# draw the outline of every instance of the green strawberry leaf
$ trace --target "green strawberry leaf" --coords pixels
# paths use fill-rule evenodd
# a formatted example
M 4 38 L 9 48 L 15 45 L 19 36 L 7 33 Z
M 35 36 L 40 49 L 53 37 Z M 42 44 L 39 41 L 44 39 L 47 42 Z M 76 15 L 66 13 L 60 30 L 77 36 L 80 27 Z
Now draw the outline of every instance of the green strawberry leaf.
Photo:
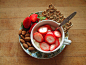
M 25 30 L 26 31 L 28 29 L 24 28 L 23 23 L 24 22 L 21 22 L 21 28 Z
M 39 12 L 34 13 L 39 15 Z
M 21 22 L 21 28 L 23 28 L 23 22 Z
M 35 22 L 38 23 L 38 21 Z
M 33 14 L 32 12 L 31 15 Z
M 45 17 L 37 17 L 41 20 L 45 20 L 47 18 Z

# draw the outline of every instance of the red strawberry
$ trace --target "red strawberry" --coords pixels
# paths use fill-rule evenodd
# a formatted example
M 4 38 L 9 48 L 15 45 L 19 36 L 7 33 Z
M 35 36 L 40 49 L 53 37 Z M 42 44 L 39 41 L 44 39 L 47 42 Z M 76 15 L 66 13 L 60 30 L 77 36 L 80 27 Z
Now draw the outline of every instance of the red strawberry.
M 29 31 L 30 34 L 32 29 L 37 23 L 33 23 L 30 28 Z
M 57 48 L 60 44 L 59 39 L 57 38 L 55 44 Z
M 41 34 L 37 32 L 36 31 L 33 35 L 34 39 L 38 42 L 42 42 L 43 41 L 43 37 L 42 34 Z
M 50 46 L 49 45 L 49 44 L 45 42 L 41 42 L 43 43 L 40 43 L 40 48 L 45 51 L 49 51 Z
M 40 20 L 37 18 L 39 16 L 37 14 L 33 14 L 30 16 L 31 22 L 35 22 Z
M 48 28 L 43 26 L 39 28 L 38 31 L 39 32 L 42 34 L 46 34 L 48 30 Z
M 55 30 L 55 31 L 59 30 L 58 26 Z
M 60 36 L 61 38 L 61 33 L 58 31 L 54 31 L 54 35 L 59 38 Z
M 49 20 L 47 18 L 44 20 Z
M 30 17 L 26 17 L 23 22 L 24 29 L 25 28 L 29 28 L 31 24 L 31 22 Z
M 55 46 L 57 45 L 53 44 L 51 45 L 50 46 L 50 51 L 52 51 L 57 47 Z
M 49 26 L 51 25 L 45 24 L 47 25 L 43 25 L 49 29 L 47 30 L 51 30 L 53 29 Z
M 52 34 L 46 34 L 45 37 L 45 41 L 49 43 L 50 44 L 51 44 L 55 43 L 56 39 L 54 35 Z

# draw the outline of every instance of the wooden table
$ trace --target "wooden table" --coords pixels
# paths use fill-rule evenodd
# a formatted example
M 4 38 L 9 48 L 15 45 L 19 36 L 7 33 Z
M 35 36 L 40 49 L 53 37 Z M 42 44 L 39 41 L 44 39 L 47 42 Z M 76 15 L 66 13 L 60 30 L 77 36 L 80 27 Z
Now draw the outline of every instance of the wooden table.
M 54 0 L 56 1 L 52 0 L 0 0 L 0 65 L 86 65 L 86 0 L 73 0 L 75 1 L 69 0 Z M 72 42 L 71 45 L 67 46 L 66 47 L 62 52 L 63 53 L 61 53 L 55 57 L 50 59 L 44 59 L 46 60 L 40 59 L 36 59 L 26 54 L 21 47 L 19 43 L 18 33 L 20 26 L 21 23 L 24 19 L 26 17 L 32 13 L 40 11 L 43 11 L 47 8 L 50 3 L 54 4 L 59 11 L 65 15 L 65 17 L 66 17 L 72 13 L 72 12 L 76 11 L 77 13 L 77 15 L 70 21 L 73 23 L 73 27 L 69 30 L 69 39 L 73 41 Z

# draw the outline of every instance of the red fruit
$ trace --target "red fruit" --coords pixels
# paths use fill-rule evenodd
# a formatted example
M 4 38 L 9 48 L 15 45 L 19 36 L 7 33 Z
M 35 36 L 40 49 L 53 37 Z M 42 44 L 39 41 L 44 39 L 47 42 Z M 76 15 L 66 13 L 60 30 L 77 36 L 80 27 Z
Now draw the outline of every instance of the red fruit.
M 53 29 L 49 26 L 51 25 L 45 24 L 47 25 L 43 25 L 49 29 L 47 30 L 51 30 Z
M 56 39 L 54 35 L 52 34 L 46 34 L 45 37 L 45 41 L 50 44 L 51 44 L 55 43 Z
M 55 31 L 59 30 L 58 26 L 55 30 Z
M 30 34 L 32 29 L 37 23 L 33 23 L 30 28 L 29 31 Z
M 37 14 L 33 14 L 30 16 L 31 22 L 35 22 L 40 20 L 37 18 L 39 16 Z
M 54 35 L 59 38 L 60 36 L 61 38 L 61 33 L 58 31 L 54 31 Z
M 25 28 L 29 28 L 31 24 L 31 22 L 30 17 L 26 17 L 23 22 L 24 29 Z
M 60 44 L 59 39 L 57 38 L 55 44 L 57 48 Z
M 48 30 L 48 28 L 43 26 L 39 28 L 38 31 L 39 32 L 42 34 L 46 34 Z
M 55 46 L 57 45 L 53 44 L 51 45 L 50 46 L 50 51 L 52 51 L 57 47 Z
M 40 43 L 40 48 L 45 51 L 49 51 L 50 46 L 49 45 L 49 44 L 45 42 L 41 42 L 43 43 Z
M 44 20 L 49 20 L 47 18 Z
M 41 34 L 37 32 L 36 31 L 33 35 L 34 39 L 38 42 L 43 42 L 43 38 L 42 34 Z

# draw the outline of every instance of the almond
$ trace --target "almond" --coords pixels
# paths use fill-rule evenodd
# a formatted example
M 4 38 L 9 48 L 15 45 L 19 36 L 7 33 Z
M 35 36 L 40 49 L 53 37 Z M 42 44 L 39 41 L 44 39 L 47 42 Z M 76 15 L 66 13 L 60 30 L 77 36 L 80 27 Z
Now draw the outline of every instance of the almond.
M 25 41 L 30 41 L 32 39 L 29 37 L 25 37 Z
M 21 35 L 22 33 L 22 29 L 18 31 L 20 32 L 17 34 Z
M 27 50 L 28 46 L 26 43 L 25 43 L 23 43 L 24 48 L 26 48 Z
M 27 42 L 27 45 L 31 47 L 31 43 Z
M 22 37 L 20 38 L 25 39 L 23 35 L 20 36 Z
M 25 37 L 30 37 L 30 34 L 28 32 L 26 35 L 25 33 Z
M 26 31 L 22 31 L 22 35 L 25 35 L 26 33 Z
M 29 47 L 28 50 L 32 51 L 35 50 L 37 50 L 33 47 Z
M 24 43 L 26 42 L 22 39 L 20 39 L 21 44 L 22 43 Z

